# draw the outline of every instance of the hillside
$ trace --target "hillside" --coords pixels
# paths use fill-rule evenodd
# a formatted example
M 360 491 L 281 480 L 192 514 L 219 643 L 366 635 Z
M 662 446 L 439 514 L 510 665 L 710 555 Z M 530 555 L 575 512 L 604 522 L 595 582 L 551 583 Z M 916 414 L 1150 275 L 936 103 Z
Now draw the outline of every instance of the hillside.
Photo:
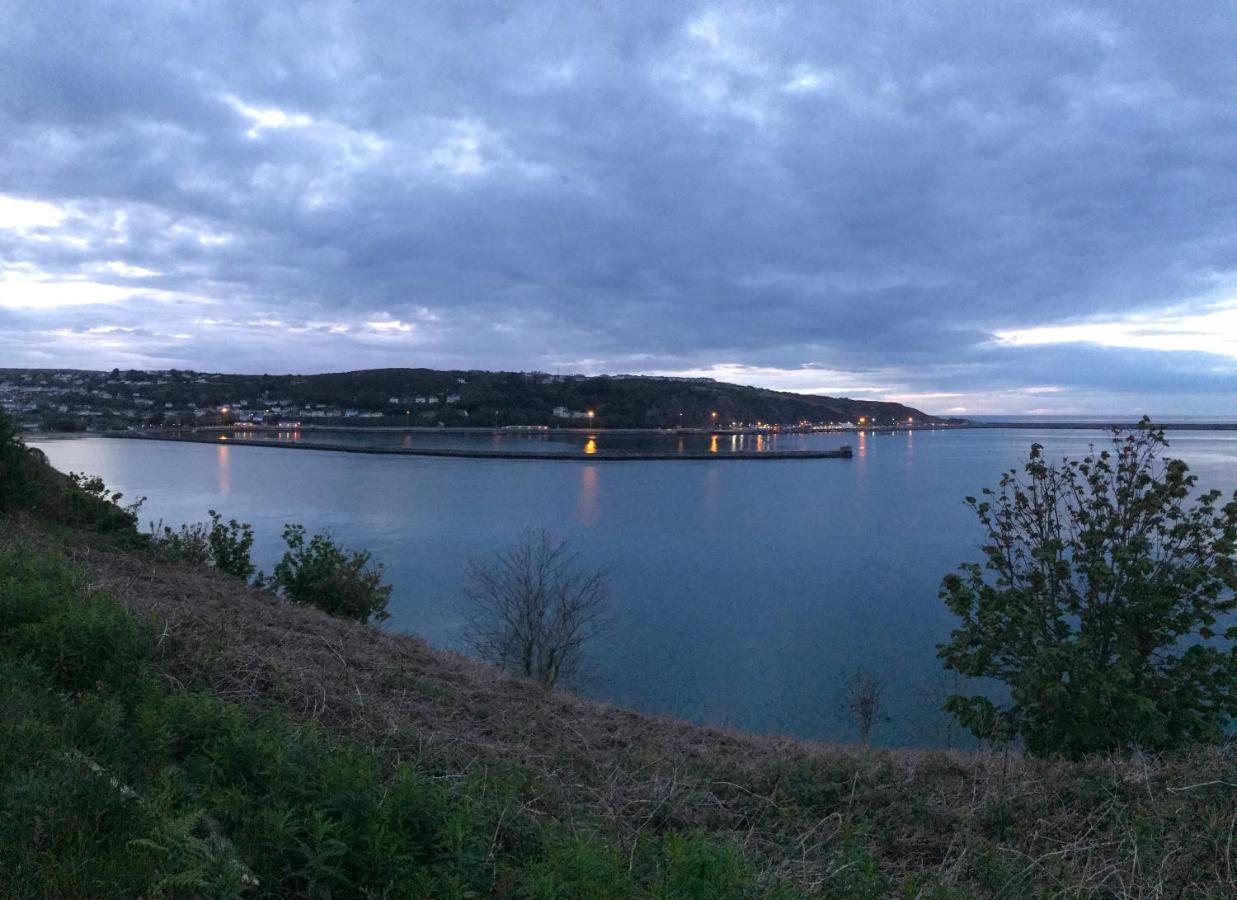
M 921 411 L 901 404 L 781 392 L 702 379 L 409 369 L 384 369 L 313 375 L 248 375 L 186 372 L 33 370 L 0 370 L 0 397 L 31 419 L 60 427 L 75 420 L 190 424 L 206 416 L 257 416 L 267 420 L 311 417 L 360 424 L 477 425 L 589 425 L 605 428 L 657 428 L 773 424 L 867 422 L 884 425 L 939 421 Z
M 44 465 L 0 452 L 0 551 L 0 801 L 8 812 L 0 830 L 0 868 L 10 896 L 332 896 L 700 898 L 799 897 L 1231 896 L 1237 885 L 1232 865 L 1235 747 L 1203 748 L 1159 758 L 1096 757 L 1081 763 L 1027 759 L 1014 752 L 883 751 L 753 736 L 615 709 L 514 679 L 468 659 L 434 650 L 417 638 L 341 621 L 312 609 L 293 607 L 206 566 L 160 561 L 108 502 L 86 496 Z M 34 490 L 12 490 L 27 470 Z

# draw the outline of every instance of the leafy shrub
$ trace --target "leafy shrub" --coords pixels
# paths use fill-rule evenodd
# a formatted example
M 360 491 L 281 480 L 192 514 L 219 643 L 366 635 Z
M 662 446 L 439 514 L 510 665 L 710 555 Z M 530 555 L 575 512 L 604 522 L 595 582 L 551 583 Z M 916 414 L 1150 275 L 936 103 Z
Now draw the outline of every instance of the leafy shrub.
M 367 551 L 349 552 L 325 534 L 316 534 L 306 542 L 305 528 L 291 523 L 283 528 L 283 537 L 288 549 L 275 567 L 269 580 L 263 579 L 263 585 L 276 591 L 288 602 L 315 607 L 335 616 L 366 623 L 372 619 L 380 621 L 390 617 L 386 608 L 392 587 L 382 584 L 384 568 L 380 563 L 371 562 L 371 554 Z
M 0 641 L 7 640 L 12 631 L 26 624 L 40 621 L 62 608 L 66 594 L 79 592 L 82 588 L 80 575 L 60 561 L 44 555 L 23 552 L 13 547 L 0 545 Z
M 74 489 L 66 492 L 66 515 L 61 517 L 69 524 L 93 530 L 105 534 L 136 534 L 139 509 L 145 501 L 144 497 L 122 506 L 123 493 L 109 489 L 100 477 L 87 475 L 83 473 L 70 473 L 68 477 Z
M 66 477 L 52 469 L 40 451 L 27 448 L 11 419 L 0 411 L 0 514 L 22 510 L 62 524 L 90 530 L 114 539 L 119 546 L 138 546 L 147 538 L 137 532 L 138 512 L 145 498 L 121 506 L 122 494 L 108 489 L 101 478 L 74 473 Z
M 16 508 L 29 502 L 31 489 L 28 452 L 14 423 L 4 412 L 0 410 L 0 512 Z
M 1237 707 L 1237 627 L 1217 635 L 1218 625 L 1237 608 L 1237 496 L 1221 507 L 1219 491 L 1208 492 L 1186 505 L 1196 481 L 1183 461 L 1158 457 L 1168 440 L 1144 418 L 1138 431 L 1114 432 L 1112 449 L 1050 467 L 1040 446 L 1033 443 L 1023 479 L 1011 470 L 979 500 L 967 498 L 987 533 L 984 564 L 970 563 L 944 579 L 941 596 L 962 622 L 938 651 L 946 666 L 964 675 L 997 679 L 1009 687 L 1009 702 L 1001 706 L 984 696 L 952 696 L 945 707 L 979 737 L 993 740 L 1022 739 L 1033 754 L 1078 756 L 1099 751 L 1145 748 L 1161 750 L 1197 742 L 1218 742 Z
M 228 574 L 247 580 L 255 574 L 255 568 L 251 560 L 251 550 L 254 538 L 252 527 L 247 523 L 240 523 L 235 519 L 231 519 L 224 523 L 219 513 L 214 510 L 208 510 L 211 524 L 207 537 L 211 560 L 217 569 Z
M 131 681 L 145 664 L 154 643 L 150 632 L 116 604 L 97 595 L 87 594 L 80 573 L 62 561 L 5 550 L 0 553 L 0 645 L 10 654 L 35 662 L 63 689 L 73 691 L 91 690 L 99 683 L 117 684 Z
M 177 531 L 161 522 L 151 522 L 150 531 L 154 553 L 163 561 L 210 564 L 212 559 L 207 526 L 203 523 L 183 524 Z
M 254 538 L 252 527 L 233 518 L 225 523 L 215 510 L 209 510 L 210 524 L 200 523 L 184 524 L 178 531 L 162 524 L 151 523 L 151 534 L 157 555 L 167 560 L 211 565 L 223 572 L 247 580 L 257 571 L 251 560 L 251 550 Z
M 137 677 L 154 645 L 150 629 L 142 628 L 121 608 L 114 603 L 100 598 L 89 598 L 70 606 L 41 621 L 23 626 L 16 634 L 16 647 L 51 675 L 59 687 L 72 691 L 91 690 L 101 683 L 120 684 Z

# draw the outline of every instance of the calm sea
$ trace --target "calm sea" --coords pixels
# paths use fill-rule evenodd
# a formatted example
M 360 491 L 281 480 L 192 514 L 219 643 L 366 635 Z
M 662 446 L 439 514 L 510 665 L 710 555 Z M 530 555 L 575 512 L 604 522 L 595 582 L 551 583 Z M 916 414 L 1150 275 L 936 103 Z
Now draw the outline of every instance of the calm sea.
M 388 628 L 417 632 L 439 647 L 461 648 L 465 562 L 505 548 L 530 526 L 570 539 L 584 563 L 609 572 L 610 598 L 620 624 L 595 645 L 581 691 L 619 705 L 756 731 L 849 741 L 855 734 L 841 713 L 844 681 L 860 667 L 884 680 L 887 718 L 873 737 L 887 745 L 938 745 L 954 739 L 937 709 L 949 685 L 935 657 L 935 646 L 951 629 L 951 617 L 936 595 L 941 577 L 963 561 L 976 559 L 980 532 L 962 498 L 996 482 L 1003 469 L 1019 464 L 1032 440 L 1043 444 L 1052 456 L 1079 455 L 1106 438 L 1097 431 L 986 429 L 796 436 L 792 447 L 853 445 L 852 460 L 571 462 L 373 456 L 340 452 L 87 438 L 38 443 L 58 469 L 94 473 L 128 496 L 148 496 L 141 517 L 174 524 L 205 519 L 208 508 L 254 524 L 256 561 L 268 571 L 279 554 L 281 524 L 295 521 L 375 553 L 395 585 Z M 1237 489 L 1237 432 L 1173 431 L 1171 453 L 1188 461 L 1204 488 Z

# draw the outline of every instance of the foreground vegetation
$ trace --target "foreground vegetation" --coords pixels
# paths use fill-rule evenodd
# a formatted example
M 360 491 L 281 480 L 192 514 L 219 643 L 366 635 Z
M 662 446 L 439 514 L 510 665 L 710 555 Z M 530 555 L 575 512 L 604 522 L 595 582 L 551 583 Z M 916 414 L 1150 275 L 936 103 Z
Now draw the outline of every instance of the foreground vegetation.
M 1018 740 L 1033 754 L 1080 756 L 1095 752 L 1167 749 L 1222 741 L 1237 714 L 1237 542 L 1237 491 L 1227 504 L 1218 489 L 1192 496 L 1197 481 L 1183 461 L 1163 456 L 1169 442 L 1145 417 L 1137 429 L 1114 432 L 1110 447 L 1058 465 L 1049 465 L 1039 444 L 1033 445 L 1023 473 L 1007 471 L 997 487 L 969 500 L 985 530 L 984 564 L 971 563 L 945 578 L 941 594 L 960 623 L 939 653 L 947 666 L 962 674 L 998 680 L 1008 687 L 1008 701 L 997 703 L 984 695 L 952 695 L 945 707 L 979 738 L 1002 742 Z
M 1233 862 L 1237 762 L 1231 743 L 1155 755 L 1092 755 L 1077 761 L 1030 759 L 1008 749 L 968 754 L 858 750 L 742 735 L 608 709 L 428 648 L 414 637 L 391 634 L 275 598 L 220 568 L 169 557 L 109 500 L 0 445 L 0 807 L 0 877 L 6 897 L 139 896 L 701 897 L 1231 896 L 1237 888 Z
M 488 771 L 453 784 L 288 719 L 277 711 L 246 709 L 201 690 L 169 689 L 156 670 L 157 621 L 136 619 L 107 596 L 91 592 L 81 570 L 53 556 L 10 545 L 0 548 L 0 748 L 0 865 L 8 897 L 203 896 L 635 897 L 740 897 L 754 895 L 756 874 L 732 847 L 694 835 L 671 833 L 646 841 L 630 859 L 602 841 L 572 834 L 560 825 L 503 816 L 520 787 L 519 775 Z

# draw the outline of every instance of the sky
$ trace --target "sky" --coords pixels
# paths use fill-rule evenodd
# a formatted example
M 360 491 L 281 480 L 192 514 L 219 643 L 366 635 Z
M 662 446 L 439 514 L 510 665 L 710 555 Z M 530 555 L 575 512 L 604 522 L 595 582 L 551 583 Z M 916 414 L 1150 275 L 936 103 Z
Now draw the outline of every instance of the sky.
M 0 2 L 0 367 L 177 368 L 235 372 L 319 372 L 390 366 L 692 375 L 790 390 L 905 402 L 931 413 L 1237 415 L 1237 16 L 1228 2 L 834 2 L 784 3 L 564 2 L 84 3 Z

